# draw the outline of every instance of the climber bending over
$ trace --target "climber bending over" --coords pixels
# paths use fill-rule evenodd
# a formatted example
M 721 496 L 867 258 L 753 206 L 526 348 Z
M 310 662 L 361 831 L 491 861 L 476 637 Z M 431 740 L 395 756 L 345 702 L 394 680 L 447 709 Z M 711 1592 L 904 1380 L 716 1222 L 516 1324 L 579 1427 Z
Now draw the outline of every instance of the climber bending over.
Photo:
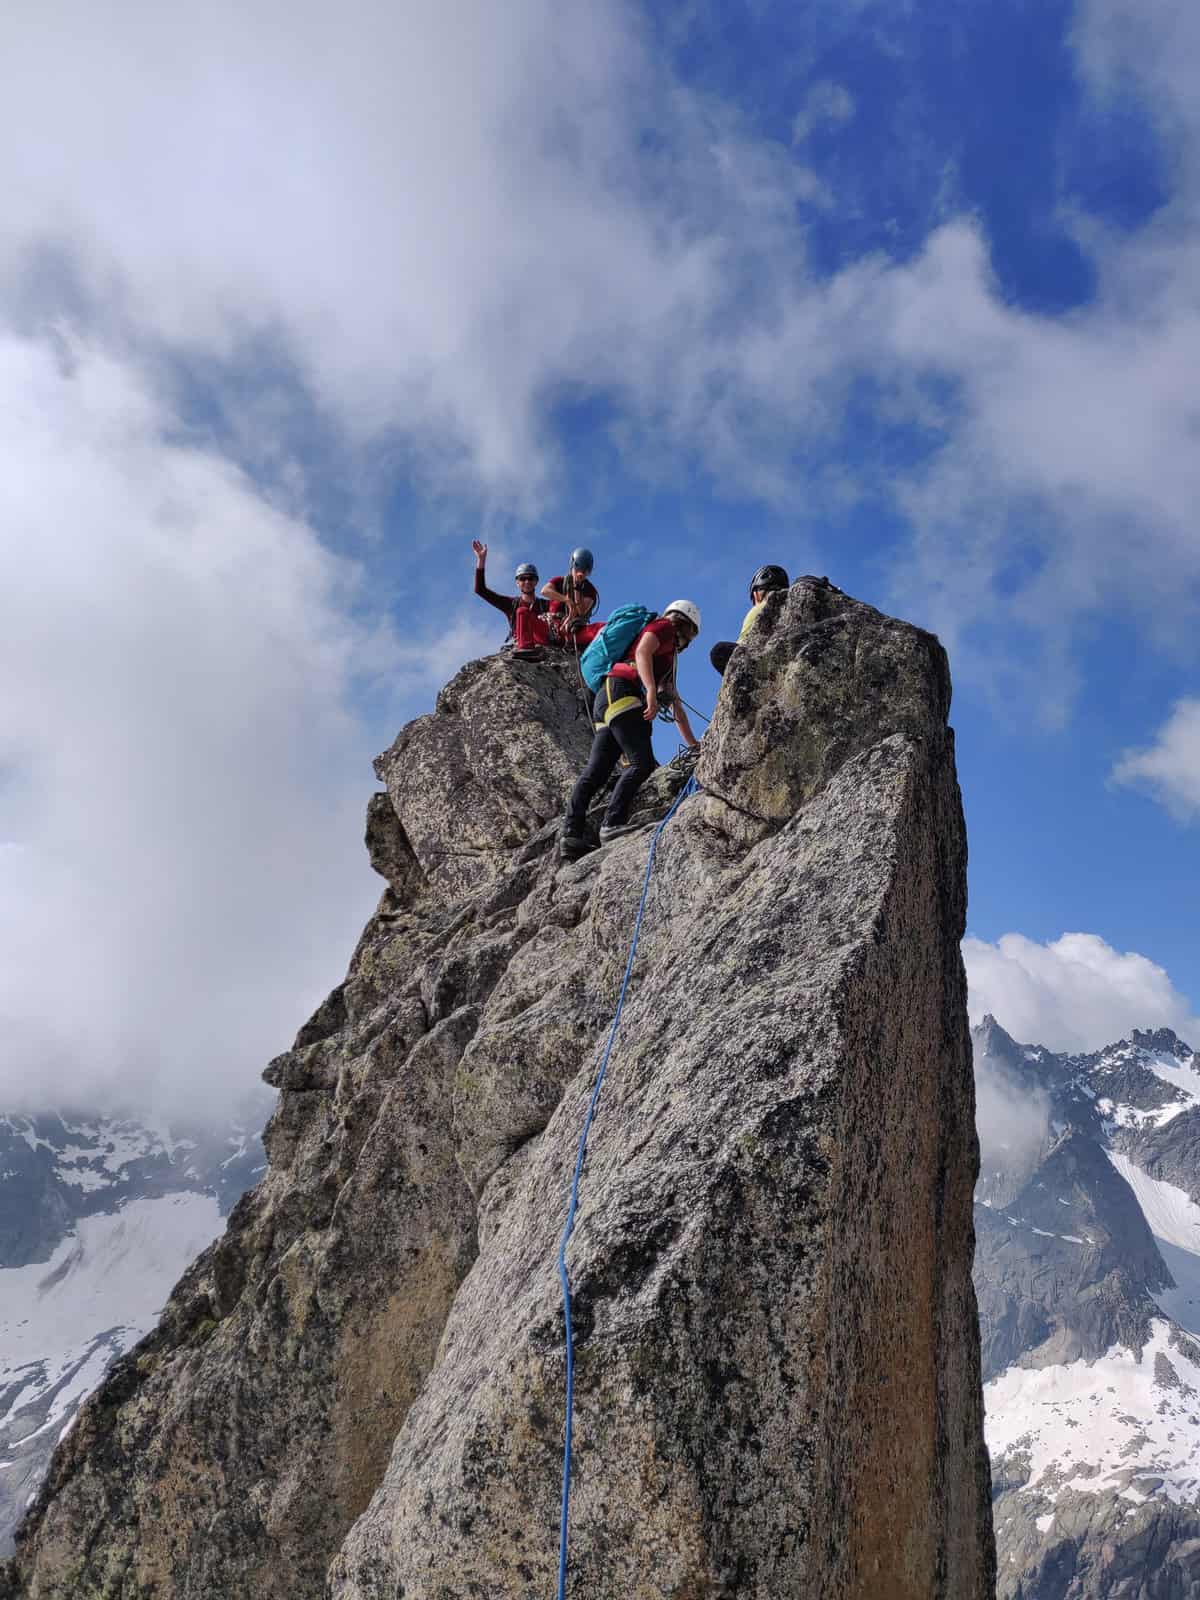
M 598 687 L 593 705 L 594 738 L 590 757 L 571 794 L 561 840 L 561 853 L 568 858 L 580 856 L 590 848 L 586 834 L 586 812 L 590 800 L 608 780 L 623 754 L 629 763 L 612 792 L 600 830 L 601 844 L 631 830 L 627 818 L 636 794 L 656 765 L 652 747 L 652 724 L 661 704 L 672 707 L 679 732 L 689 747 L 699 746 L 675 687 L 677 656 L 700 632 L 700 612 L 691 601 L 677 600 L 641 630 L 624 660 L 614 665 Z
M 769 564 L 759 568 L 751 581 L 750 590 L 751 607 L 743 622 L 737 641 L 718 641 L 710 650 L 710 660 L 715 669 L 723 676 L 734 649 L 746 639 L 763 604 L 772 591 L 789 588 L 789 580 L 785 569 L 777 565 Z

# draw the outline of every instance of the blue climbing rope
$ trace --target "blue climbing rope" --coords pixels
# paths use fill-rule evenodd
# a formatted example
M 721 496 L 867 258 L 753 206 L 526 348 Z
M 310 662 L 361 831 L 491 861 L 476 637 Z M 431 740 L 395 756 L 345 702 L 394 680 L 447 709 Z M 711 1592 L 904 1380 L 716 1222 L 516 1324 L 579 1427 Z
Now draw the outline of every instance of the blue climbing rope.
M 570 1284 L 565 1259 L 566 1248 L 573 1230 L 588 1133 L 593 1120 L 617 1032 L 638 943 L 658 839 L 682 801 L 699 787 L 694 774 L 688 780 L 653 834 L 628 957 L 613 1020 L 580 1137 L 570 1194 L 568 1212 L 558 1252 L 558 1271 L 562 1289 L 565 1321 L 566 1385 L 564 1449 L 557 1600 L 565 1600 L 570 1499 L 570 1475 L 573 1426 L 573 1390 L 574 1366 Z

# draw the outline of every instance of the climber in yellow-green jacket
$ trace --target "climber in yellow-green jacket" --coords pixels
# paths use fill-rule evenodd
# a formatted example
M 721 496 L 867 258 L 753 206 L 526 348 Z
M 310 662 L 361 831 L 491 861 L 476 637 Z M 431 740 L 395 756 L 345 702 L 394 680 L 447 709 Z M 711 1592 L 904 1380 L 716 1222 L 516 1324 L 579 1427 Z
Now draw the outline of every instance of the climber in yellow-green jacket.
M 763 604 L 771 592 L 789 587 L 789 579 L 786 571 L 780 565 L 768 564 L 759 568 L 750 584 L 751 607 L 743 622 L 737 641 L 718 641 L 710 650 L 710 660 L 717 671 L 723 675 L 734 649 L 745 640 Z

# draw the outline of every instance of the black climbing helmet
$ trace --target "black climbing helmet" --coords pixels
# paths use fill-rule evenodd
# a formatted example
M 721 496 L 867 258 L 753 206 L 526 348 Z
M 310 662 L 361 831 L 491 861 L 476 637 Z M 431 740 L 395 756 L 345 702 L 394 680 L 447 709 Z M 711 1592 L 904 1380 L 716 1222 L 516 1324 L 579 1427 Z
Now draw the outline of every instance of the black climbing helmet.
M 594 559 L 592 552 L 587 547 L 579 547 L 571 553 L 569 564 L 569 570 L 581 570 L 587 576 L 593 571 Z
M 536 582 L 539 577 L 538 569 L 531 562 L 523 562 L 517 566 L 514 575 L 515 580 L 519 580 L 523 578 L 531 578 Z
M 755 589 L 770 591 L 789 588 L 789 577 L 783 567 L 773 564 L 768 564 L 759 568 L 750 583 L 750 595 L 752 599 Z

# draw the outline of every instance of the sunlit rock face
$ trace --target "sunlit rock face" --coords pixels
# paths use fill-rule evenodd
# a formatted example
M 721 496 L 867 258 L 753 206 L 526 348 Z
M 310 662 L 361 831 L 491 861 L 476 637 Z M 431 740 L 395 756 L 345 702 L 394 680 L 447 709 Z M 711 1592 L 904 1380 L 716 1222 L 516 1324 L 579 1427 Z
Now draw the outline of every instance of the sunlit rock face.
M 770 600 L 728 669 L 690 794 L 661 834 L 632 982 L 589 1148 L 569 1263 L 575 1292 L 576 1438 L 570 1558 L 571 1592 L 611 1600 L 634 1596 L 987 1600 L 994 1576 L 971 1253 L 976 1151 L 963 967 L 965 838 L 954 768 L 946 660 L 936 640 L 809 578 Z M 471 664 L 380 762 L 388 799 L 372 801 L 368 842 L 389 886 L 339 986 L 266 1075 L 282 1094 L 267 1135 L 269 1173 L 180 1284 L 157 1330 L 117 1369 L 58 1452 L 7 1581 L 9 1596 L 366 1597 L 442 1600 L 551 1594 L 557 1566 L 565 1362 L 555 1259 L 582 1119 L 621 981 L 650 845 L 648 826 L 569 866 L 555 858 L 556 821 L 590 738 L 568 662 L 521 663 L 501 656 Z M 652 822 L 667 810 L 685 775 L 666 767 L 645 788 L 634 816 Z
M 980 1302 L 988 1441 L 992 1452 L 999 1581 L 1002 1600 L 1193 1600 L 1200 1589 L 1200 1060 L 1170 1031 L 1141 1032 L 1089 1055 L 1067 1055 L 1015 1043 L 992 1018 L 974 1036 L 982 1106 L 997 1105 L 1000 1129 L 981 1124 L 985 1155 L 977 1197 L 976 1284 Z

